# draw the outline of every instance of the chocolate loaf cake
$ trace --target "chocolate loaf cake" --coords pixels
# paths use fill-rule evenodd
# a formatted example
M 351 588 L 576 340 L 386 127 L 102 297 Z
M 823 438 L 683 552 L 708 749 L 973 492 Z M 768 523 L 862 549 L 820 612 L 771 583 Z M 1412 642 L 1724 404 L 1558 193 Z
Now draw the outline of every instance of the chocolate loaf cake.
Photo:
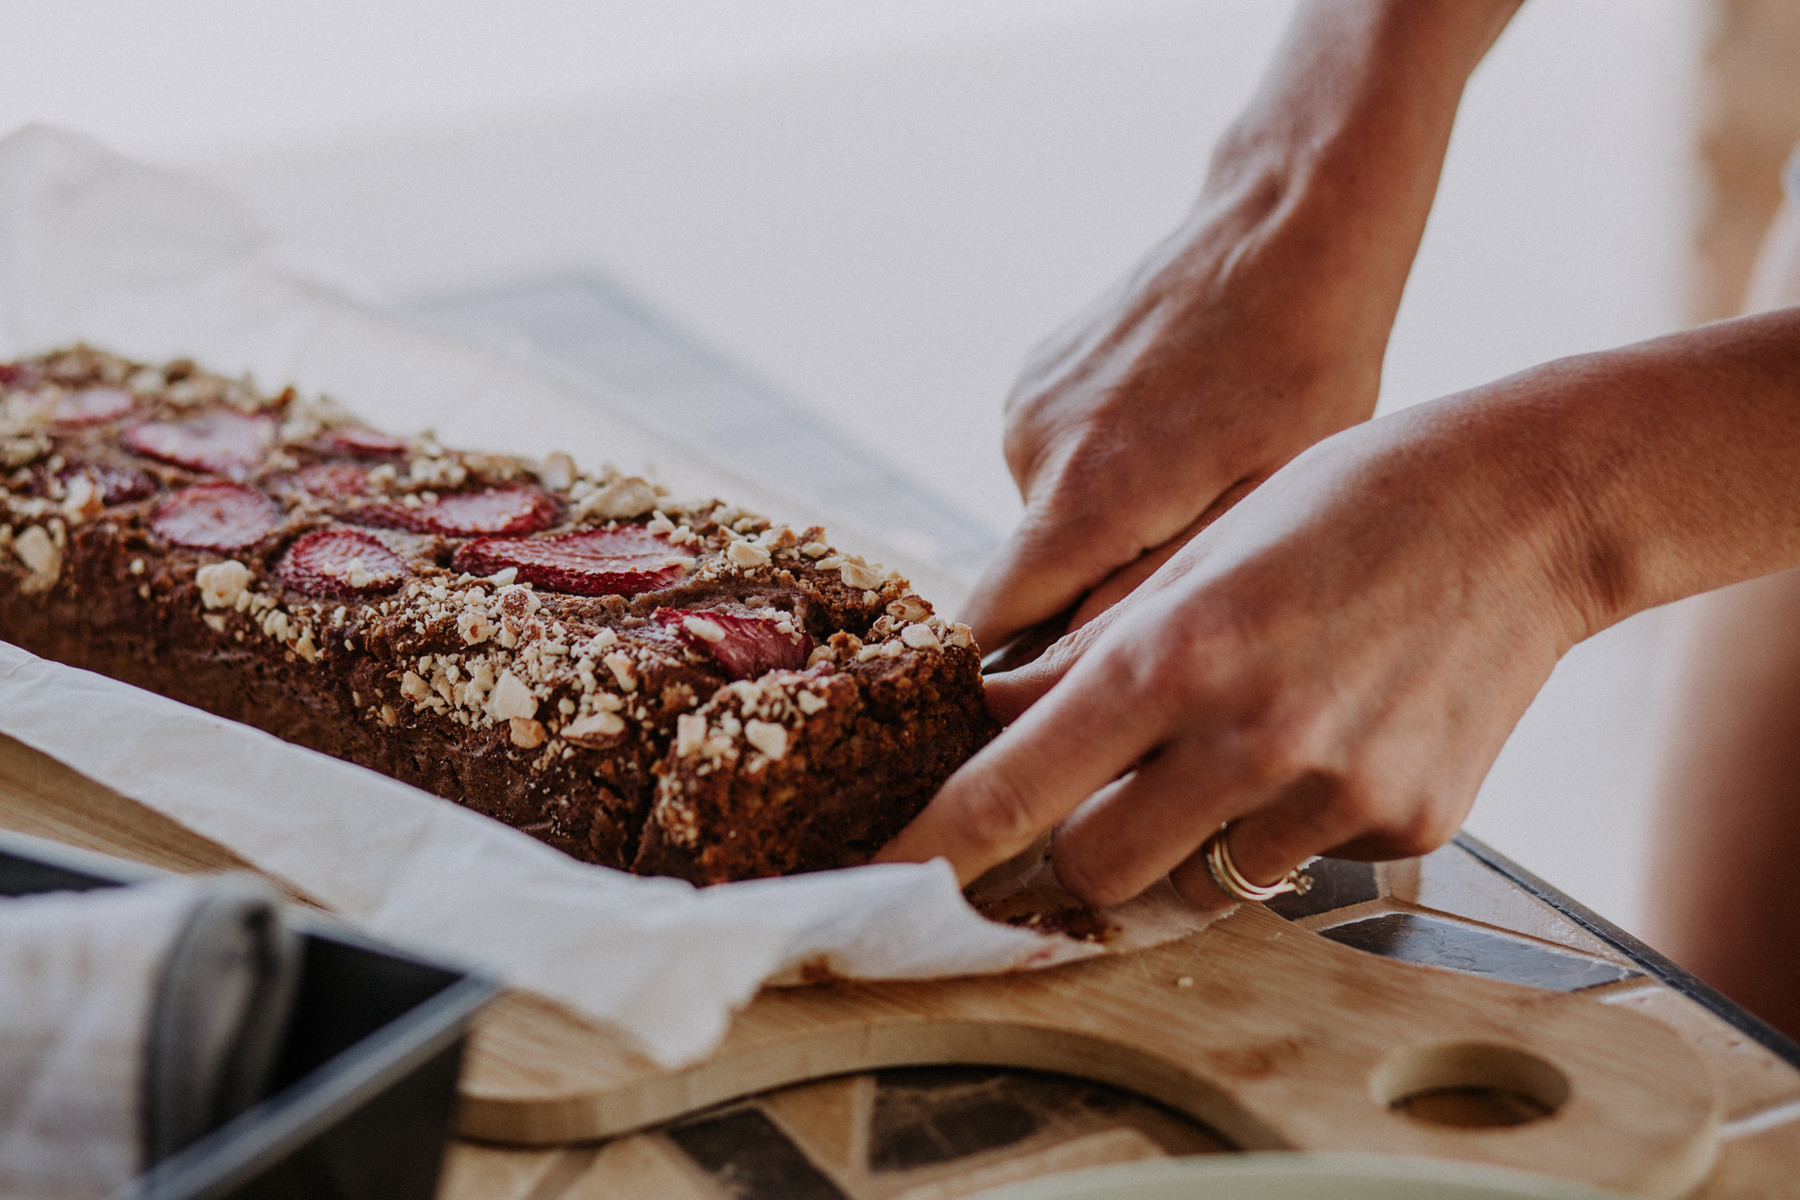
M 978 655 L 966 627 L 944 621 L 898 577 L 828 547 L 818 527 L 798 532 L 718 502 L 683 503 L 636 476 L 582 473 L 560 453 L 539 462 L 445 449 L 430 435 L 404 440 L 367 427 L 327 400 L 271 395 L 180 361 L 155 368 L 79 347 L 0 367 L 0 452 L 6 524 L 0 528 L 0 636 L 45 657 L 104 673 L 404 780 L 516 826 L 585 861 L 706 883 L 856 864 L 893 836 L 994 729 L 982 703 Z

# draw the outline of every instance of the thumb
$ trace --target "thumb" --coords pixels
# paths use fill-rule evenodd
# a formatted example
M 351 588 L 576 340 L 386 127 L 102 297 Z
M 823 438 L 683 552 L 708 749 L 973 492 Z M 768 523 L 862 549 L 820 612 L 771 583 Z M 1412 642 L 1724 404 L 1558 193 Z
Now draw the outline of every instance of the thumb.
M 986 704 L 993 716 L 1003 724 L 1011 724 L 1055 686 L 1082 657 L 1113 620 L 1114 609 L 1058 640 L 1033 661 L 1014 670 L 989 676 L 984 679 Z
M 1089 589 L 1138 556 L 1139 547 L 1092 509 L 1075 517 L 1053 517 L 1034 505 L 992 558 L 963 608 L 962 619 L 971 626 L 977 644 L 992 651 L 1026 628 L 1073 607 Z

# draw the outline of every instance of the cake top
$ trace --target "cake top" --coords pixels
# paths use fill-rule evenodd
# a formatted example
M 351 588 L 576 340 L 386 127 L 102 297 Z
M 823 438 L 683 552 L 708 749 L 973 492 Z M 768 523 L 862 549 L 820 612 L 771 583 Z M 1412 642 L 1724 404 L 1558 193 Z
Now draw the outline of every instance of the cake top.
M 193 610 L 223 643 L 258 642 L 312 664 L 348 660 L 395 681 L 404 703 L 477 729 L 505 724 L 513 745 L 549 759 L 631 737 L 632 725 L 667 724 L 727 686 L 738 690 L 754 754 L 780 759 L 788 730 L 808 717 L 807 685 L 764 689 L 758 681 L 777 671 L 822 680 L 837 669 L 875 670 L 909 650 L 970 643 L 967 627 L 945 622 L 895 574 L 829 547 L 818 527 L 797 531 L 713 500 L 680 501 L 653 482 L 609 468 L 589 474 L 560 452 L 539 461 L 446 449 L 429 433 L 406 439 L 375 430 L 327 399 L 268 393 L 179 361 L 151 368 L 84 346 L 0 367 L 1 558 L 21 589 L 43 593 L 62 585 L 70 542 L 101 526 L 126 549 L 106 568 L 130 577 L 139 597 Z M 355 702 L 369 719 L 394 726 L 404 714 L 376 687 Z M 686 752 L 708 754 L 707 733 L 683 725 Z

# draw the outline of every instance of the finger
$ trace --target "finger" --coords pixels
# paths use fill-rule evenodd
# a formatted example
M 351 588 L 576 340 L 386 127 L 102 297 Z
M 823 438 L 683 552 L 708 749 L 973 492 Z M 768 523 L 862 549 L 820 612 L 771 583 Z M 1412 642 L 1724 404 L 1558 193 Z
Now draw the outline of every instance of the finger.
M 1118 603 L 1149 578 L 1187 543 L 1250 493 L 1267 476 L 1258 476 L 1238 481 L 1216 498 L 1203 513 L 1173 538 L 1139 556 L 1096 585 L 1080 603 L 1069 623 L 1069 628 L 1077 629 Z
M 1057 830 L 1052 858 L 1060 882 L 1087 903 L 1105 908 L 1136 896 L 1184 862 L 1224 822 L 1254 807 L 1268 796 L 1268 784 L 1250 775 L 1225 738 L 1215 741 L 1190 735 L 1164 748 L 1132 774 L 1079 807 Z
M 1006 672 L 987 676 L 984 680 L 986 702 L 991 714 L 1004 725 L 1013 723 L 1064 678 L 1115 620 L 1115 613 L 1110 613 L 1057 640 L 1040 655 L 1025 665 Z
M 876 856 L 876 861 L 922 861 L 945 856 L 965 883 L 1022 850 L 1039 834 L 1053 827 L 1086 798 L 1141 760 L 1162 738 L 1162 722 L 1133 700 L 1132 676 L 1139 673 L 1117 652 L 1089 657 L 1076 664 L 1061 685 L 950 777 L 925 810 Z
M 1105 506 L 1083 507 L 1076 516 L 1052 518 L 1038 506 L 1029 507 L 1021 522 L 988 563 L 962 611 L 962 619 L 971 626 L 977 644 L 994 651 L 1021 630 L 1074 605 L 1091 588 L 1138 555 L 1141 549 L 1127 533 L 1105 518 Z
M 1282 786 L 1272 797 L 1235 818 L 1224 835 L 1231 860 L 1251 883 L 1266 886 L 1277 881 L 1308 860 L 1367 830 L 1371 818 L 1343 802 L 1342 787 L 1322 773 L 1309 772 Z M 1213 881 L 1202 854 L 1197 852 L 1169 874 L 1178 893 L 1201 906 L 1216 907 L 1230 899 Z

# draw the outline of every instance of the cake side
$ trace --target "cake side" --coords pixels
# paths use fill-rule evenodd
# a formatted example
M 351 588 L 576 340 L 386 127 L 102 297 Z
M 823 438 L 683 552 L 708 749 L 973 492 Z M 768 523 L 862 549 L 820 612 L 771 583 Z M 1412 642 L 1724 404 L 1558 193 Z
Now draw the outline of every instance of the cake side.
M 402 779 L 502 819 L 584 860 L 710 882 L 857 862 L 911 818 L 947 773 L 992 734 L 967 629 L 942 620 L 897 577 L 830 549 L 817 529 L 793 531 L 715 501 L 681 503 L 644 480 L 613 472 L 584 476 L 564 455 L 538 462 L 448 450 L 429 437 L 400 439 L 366 427 L 328 402 L 270 395 L 179 362 L 155 369 L 83 347 L 0 368 L 0 445 L 6 524 L 0 527 L 0 635 L 46 657 L 100 671 Z M 730 772 L 685 761 L 680 736 L 717 716 L 707 743 L 732 760 Z M 743 710 L 753 689 L 793 697 L 778 725 L 794 753 L 770 754 L 776 722 Z

